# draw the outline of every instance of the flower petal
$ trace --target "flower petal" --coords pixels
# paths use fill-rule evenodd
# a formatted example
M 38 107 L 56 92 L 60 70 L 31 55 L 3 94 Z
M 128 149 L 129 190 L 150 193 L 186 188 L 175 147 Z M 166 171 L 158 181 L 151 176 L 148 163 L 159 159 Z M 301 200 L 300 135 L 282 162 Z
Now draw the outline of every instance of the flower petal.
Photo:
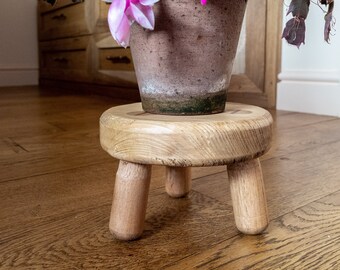
M 118 29 L 121 22 L 123 18 L 126 5 L 126 0 L 114 0 L 110 6 L 108 14 L 108 21 L 111 33 L 114 37 L 114 34 Z
M 111 5 L 109 9 L 108 16 L 108 20 L 110 31 L 114 39 L 122 46 L 126 48 L 129 44 L 130 33 L 130 29 L 131 23 L 128 19 L 124 12 L 127 4 L 126 0 L 114 0 Z
M 140 4 L 136 4 L 130 3 L 130 7 L 128 8 L 127 12 L 129 12 L 135 21 L 143 27 L 147 29 L 153 30 L 154 28 L 155 23 L 155 19 L 153 11 L 151 6 L 144 6 Z
M 112 34 L 114 38 L 119 44 L 125 48 L 129 46 L 130 32 L 131 23 L 125 14 L 124 15 L 120 24 L 117 31 L 113 34 Z
M 145 6 L 151 6 L 160 0 L 139 0 L 140 4 L 144 5 Z

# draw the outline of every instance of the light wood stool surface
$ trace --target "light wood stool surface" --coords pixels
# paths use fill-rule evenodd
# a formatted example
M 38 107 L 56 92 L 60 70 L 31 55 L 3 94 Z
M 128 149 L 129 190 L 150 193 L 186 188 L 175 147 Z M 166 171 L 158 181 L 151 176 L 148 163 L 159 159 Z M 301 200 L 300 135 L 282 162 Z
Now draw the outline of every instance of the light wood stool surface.
M 116 176 L 114 195 L 110 221 L 110 230 L 118 239 L 131 240 L 140 237 L 143 230 L 151 171 L 151 165 L 167 165 L 166 190 L 171 197 L 183 197 L 190 191 L 191 183 L 190 167 L 197 166 L 204 166 L 227 165 L 236 225 L 240 231 L 249 234 L 256 234 L 262 232 L 268 225 L 267 209 L 262 176 L 261 166 L 258 158 L 268 150 L 272 134 L 272 118 L 269 112 L 256 106 L 232 103 L 226 103 L 226 108 L 223 113 L 197 116 L 175 116 L 150 114 L 143 111 L 140 103 L 114 107 L 104 112 L 100 119 L 100 141 L 104 150 L 121 161 Z

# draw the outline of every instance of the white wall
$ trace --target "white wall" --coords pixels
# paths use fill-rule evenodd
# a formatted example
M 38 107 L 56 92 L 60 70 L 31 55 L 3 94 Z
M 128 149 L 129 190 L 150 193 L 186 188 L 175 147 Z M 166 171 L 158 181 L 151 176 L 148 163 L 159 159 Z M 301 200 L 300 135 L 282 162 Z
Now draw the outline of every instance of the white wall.
M 19 1 L 9 0 L 0 0 L 0 86 L 27 85 L 34 85 L 38 84 L 38 49 L 37 26 L 37 0 L 23 0 Z
M 307 31 L 306 36 L 306 45 L 301 45 L 299 49 L 288 44 L 283 39 L 282 54 L 282 64 L 277 93 L 277 109 L 318 114 L 327 115 L 340 116 L 340 20 L 335 26 L 337 31 L 333 31 L 335 36 L 332 35 L 330 45 L 323 41 L 323 33 L 324 21 L 322 12 L 318 7 L 311 3 L 309 15 L 306 22 Z M 334 14 L 336 18 L 340 18 L 340 7 L 339 3 L 335 2 L 335 7 Z M 289 18 L 284 17 L 284 25 Z M 286 13 L 286 6 L 284 11 Z

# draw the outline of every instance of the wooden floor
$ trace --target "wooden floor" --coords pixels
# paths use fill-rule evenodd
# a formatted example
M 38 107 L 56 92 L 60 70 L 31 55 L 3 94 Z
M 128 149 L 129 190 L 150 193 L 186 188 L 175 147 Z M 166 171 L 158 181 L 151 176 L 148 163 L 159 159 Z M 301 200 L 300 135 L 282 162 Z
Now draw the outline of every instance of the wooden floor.
M 0 269 L 7 269 L 219 269 L 340 269 L 340 120 L 336 118 L 286 112 L 272 112 L 275 119 L 275 134 L 272 149 L 262 159 L 270 219 L 270 224 L 264 234 L 257 236 L 246 236 L 238 233 L 234 225 L 225 167 L 205 168 L 194 169 L 193 190 L 187 199 L 170 199 L 164 191 L 164 168 L 154 166 L 148 207 L 145 232 L 141 240 L 130 242 L 121 242 L 113 239 L 108 230 L 108 223 L 117 161 L 112 159 L 101 149 L 98 138 L 98 120 L 102 112 L 110 107 L 125 102 L 97 96 L 77 96 L 50 90 L 39 91 L 36 87 L 0 89 Z

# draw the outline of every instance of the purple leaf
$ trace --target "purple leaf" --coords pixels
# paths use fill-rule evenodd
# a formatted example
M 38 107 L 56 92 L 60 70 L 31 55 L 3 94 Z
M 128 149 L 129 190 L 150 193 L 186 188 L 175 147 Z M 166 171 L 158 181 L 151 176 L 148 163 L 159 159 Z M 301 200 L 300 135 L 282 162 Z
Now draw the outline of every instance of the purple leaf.
M 305 43 L 305 33 L 306 29 L 305 24 L 305 20 L 302 18 L 292 18 L 287 22 L 281 38 L 285 38 L 288 43 L 292 45 L 294 45 L 298 47 L 303 43 Z
M 310 0 L 292 0 L 289 7 L 288 11 L 286 15 L 288 15 L 290 12 L 295 17 L 306 19 L 309 11 Z
M 326 15 L 325 16 L 324 36 L 324 40 L 327 42 L 331 41 L 330 40 L 331 24 L 333 17 L 332 13 L 333 11 L 334 6 L 334 2 L 330 2 L 328 7 L 328 11 Z

